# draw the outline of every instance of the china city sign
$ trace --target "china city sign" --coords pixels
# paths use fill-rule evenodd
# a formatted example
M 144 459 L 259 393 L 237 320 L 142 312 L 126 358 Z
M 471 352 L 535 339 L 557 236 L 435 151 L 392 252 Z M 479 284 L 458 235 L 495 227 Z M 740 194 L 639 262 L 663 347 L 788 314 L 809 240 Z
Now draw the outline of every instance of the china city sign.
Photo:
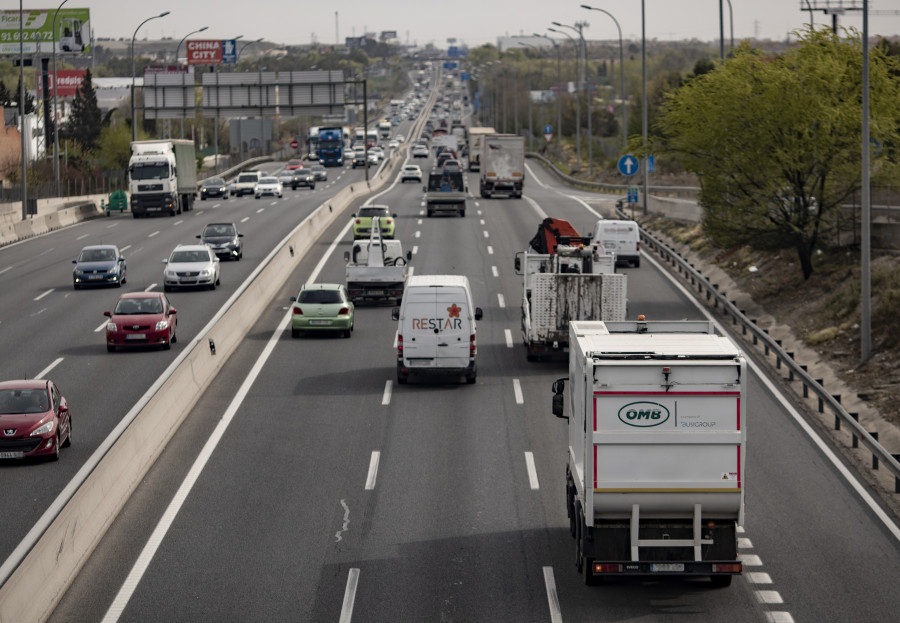
M 20 52 L 20 12 L 16 10 L 0 10 L 0 56 L 24 54 L 28 55 L 41 54 L 51 55 L 54 51 L 58 54 L 90 54 L 91 35 L 90 30 L 90 9 L 84 9 L 60 9 L 56 18 L 56 23 L 54 32 L 54 19 L 55 9 L 25 10 L 23 14 L 22 36 L 23 44 Z
M 236 62 L 235 39 L 228 40 L 190 40 L 186 41 L 187 59 L 187 65 L 234 63 Z

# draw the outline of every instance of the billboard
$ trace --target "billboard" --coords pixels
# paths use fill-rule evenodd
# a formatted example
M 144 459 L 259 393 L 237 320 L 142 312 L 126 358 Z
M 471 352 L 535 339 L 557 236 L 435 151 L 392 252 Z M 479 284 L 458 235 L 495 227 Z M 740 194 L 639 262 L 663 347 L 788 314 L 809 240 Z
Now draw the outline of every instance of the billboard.
M 56 10 L 37 9 L 24 11 L 23 40 L 22 48 L 25 54 L 52 54 L 55 50 L 57 54 L 90 54 L 91 36 L 90 32 L 89 9 L 64 9 L 59 10 L 56 18 L 55 33 L 53 25 Z M 0 15 L 0 56 L 20 54 L 20 22 L 19 10 L 1 10 Z
M 209 65 L 236 62 L 236 44 L 234 39 L 228 40 L 189 40 L 186 42 L 187 56 L 187 64 L 192 65 L 205 64 Z
M 60 97 L 70 97 L 75 96 L 82 83 L 86 70 L 59 70 L 56 72 L 57 94 Z M 53 79 L 53 72 L 49 71 L 49 95 L 53 96 L 54 92 Z M 37 87 L 38 96 L 42 97 L 42 81 L 40 78 L 40 72 L 38 72 Z

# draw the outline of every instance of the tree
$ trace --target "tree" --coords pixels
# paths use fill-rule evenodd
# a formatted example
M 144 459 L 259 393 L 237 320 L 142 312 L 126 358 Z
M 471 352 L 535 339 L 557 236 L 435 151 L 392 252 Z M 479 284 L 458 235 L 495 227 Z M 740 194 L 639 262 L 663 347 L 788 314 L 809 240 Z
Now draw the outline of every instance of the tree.
M 805 30 L 798 46 L 777 58 L 766 58 L 744 43 L 732 58 L 712 71 L 695 77 L 668 95 L 660 126 L 662 148 L 680 155 L 686 168 L 698 174 L 701 183 L 700 200 L 705 209 L 703 228 L 716 243 L 725 246 L 747 244 L 766 249 L 792 248 L 797 252 L 804 280 L 813 273 L 812 256 L 823 234 L 835 226 L 839 206 L 861 186 L 861 76 L 862 50 L 859 34 L 851 31 L 849 39 L 840 40 L 828 30 Z M 897 144 L 900 116 L 896 102 L 900 101 L 900 84 L 889 75 L 899 64 L 876 47 L 870 51 L 870 127 L 873 140 L 886 144 Z M 873 167 L 887 158 L 888 150 L 873 153 Z
M 33 113 L 35 109 L 34 102 L 34 97 L 30 95 L 30 94 L 26 88 L 25 93 L 24 114 L 29 114 Z M 22 82 L 21 76 L 18 82 L 14 100 L 12 103 L 17 107 L 21 104 Z
M 12 100 L 12 95 L 4 82 L 0 81 L 0 106 L 7 108 L 11 106 Z
M 97 96 L 92 84 L 92 78 L 90 69 L 88 69 L 72 103 L 72 111 L 66 126 L 66 134 L 81 145 L 86 152 L 94 149 L 100 136 L 102 125 L 102 117 L 97 101 Z

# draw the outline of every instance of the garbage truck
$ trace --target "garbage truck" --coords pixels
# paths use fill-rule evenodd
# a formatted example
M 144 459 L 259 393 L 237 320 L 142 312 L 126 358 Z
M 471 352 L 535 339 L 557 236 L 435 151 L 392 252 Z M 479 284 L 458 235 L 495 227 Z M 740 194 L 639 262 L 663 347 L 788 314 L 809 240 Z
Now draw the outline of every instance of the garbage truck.
M 640 317 L 635 321 L 578 321 L 570 323 L 570 352 L 568 378 L 553 382 L 552 414 L 567 420 L 566 502 L 570 535 L 574 537 L 576 566 L 586 585 L 618 576 L 707 576 L 714 587 L 726 587 L 742 570 L 737 537 L 738 527 L 743 525 L 746 478 L 747 374 L 745 358 L 730 338 L 715 333 L 712 321 L 648 321 Z

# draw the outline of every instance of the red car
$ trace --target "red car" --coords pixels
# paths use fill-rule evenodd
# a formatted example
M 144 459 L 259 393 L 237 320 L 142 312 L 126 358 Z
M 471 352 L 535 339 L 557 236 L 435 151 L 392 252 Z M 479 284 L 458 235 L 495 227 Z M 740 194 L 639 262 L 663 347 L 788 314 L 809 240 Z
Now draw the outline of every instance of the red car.
M 107 351 L 112 352 L 118 347 L 143 346 L 160 346 L 164 349 L 169 349 L 171 344 L 177 342 L 176 331 L 177 320 L 175 309 L 163 293 L 155 292 L 138 292 L 121 295 L 112 313 L 107 311 L 103 314 L 110 318 L 106 328 Z
M 18 380 L 0 382 L 0 459 L 16 459 L 42 456 L 52 461 L 58 460 L 61 447 L 71 446 L 71 418 L 67 401 L 53 382 L 48 380 Z
M 304 166 L 301 160 L 297 159 L 293 159 L 288 161 L 284 168 L 287 170 L 295 170 L 301 168 Z

